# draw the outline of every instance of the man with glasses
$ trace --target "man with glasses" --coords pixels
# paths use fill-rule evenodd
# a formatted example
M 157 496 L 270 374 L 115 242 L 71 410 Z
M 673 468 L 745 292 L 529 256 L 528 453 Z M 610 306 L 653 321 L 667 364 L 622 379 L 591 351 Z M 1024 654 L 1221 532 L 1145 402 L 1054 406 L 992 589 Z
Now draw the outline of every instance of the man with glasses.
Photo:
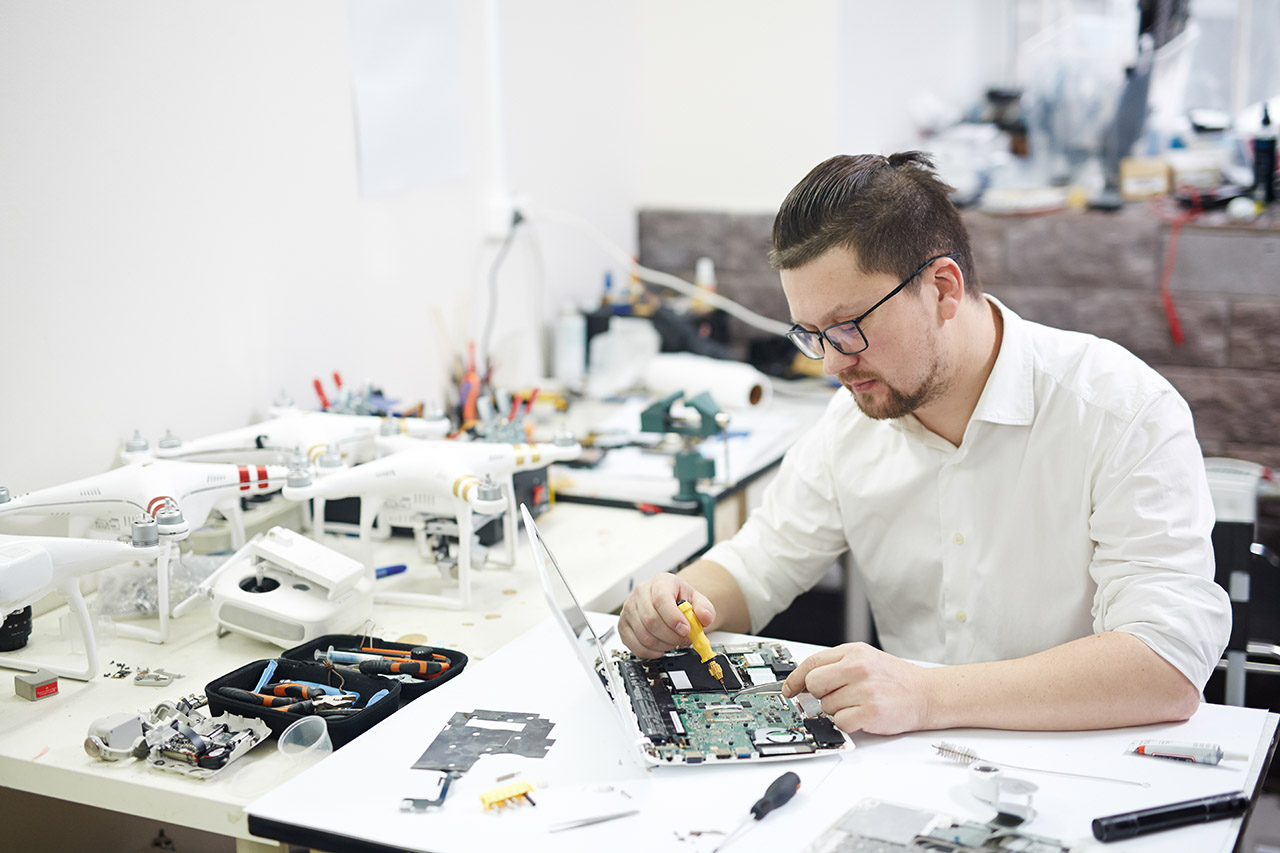
M 618 622 L 621 639 L 637 654 L 651 657 L 688 644 L 688 625 L 676 603 L 687 598 L 707 629 L 756 632 L 819 578 L 847 550 L 870 601 L 883 651 L 858 642 L 819 652 L 801 663 L 785 682 L 784 693 L 811 692 L 842 729 L 883 734 L 962 726 L 1039 730 L 1102 728 L 1184 719 L 1196 709 L 1200 691 L 1225 647 L 1230 627 L 1229 601 L 1213 579 L 1211 500 L 1189 408 L 1166 380 L 1116 344 L 1027 322 L 981 291 L 965 227 L 926 155 L 912 152 L 890 156 L 838 156 L 819 165 L 788 195 L 774 221 L 772 254 L 794 321 L 789 338 L 843 385 L 816 426 L 789 451 L 762 504 L 737 535 L 677 574 L 662 574 L 635 588 Z M 904 659 L 945 664 L 926 669 Z

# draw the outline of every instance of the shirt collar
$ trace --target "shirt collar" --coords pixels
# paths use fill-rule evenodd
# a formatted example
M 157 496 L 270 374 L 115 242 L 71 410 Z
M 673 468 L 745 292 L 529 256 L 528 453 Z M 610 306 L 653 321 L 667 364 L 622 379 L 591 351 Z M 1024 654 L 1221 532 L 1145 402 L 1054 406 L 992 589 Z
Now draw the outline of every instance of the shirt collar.
M 984 296 L 1000 312 L 1003 322 L 1002 338 L 998 355 L 970 420 L 1013 425 L 1027 425 L 1032 422 L 1035 408 L 1033 378 L 1034 359 L 1031 350 L 1031 341 L 1024 320 L 991 295 Z

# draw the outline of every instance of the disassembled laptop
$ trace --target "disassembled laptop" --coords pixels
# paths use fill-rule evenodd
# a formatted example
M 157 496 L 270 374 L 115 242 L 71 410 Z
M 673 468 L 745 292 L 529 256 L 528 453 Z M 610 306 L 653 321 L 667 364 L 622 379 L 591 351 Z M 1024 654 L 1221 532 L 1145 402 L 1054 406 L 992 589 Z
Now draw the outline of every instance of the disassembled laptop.
M 615 648 L 610 659 L 621 679 L 627 702 L 643 736 L 642 747 L 654 762 L 696 765 L 705 761 L 795 757 L 846 748 L 847 739 L 822 712 L 815 699 L 807 709 L 797 698 L 783 698 L 780 684 L 796 666 L 787 647 L 775 642 L 743 642 L 711 646 L 724 673 L 723 686 L 708 673 L 707 666 L 692 649 L 680 649 L 650 661 Z
M 526 506 L 520 506 L 538 572 L 552 614 L 588 675 L 594 672 L 638 749 L 635 755 L 647 765 L 700 764 L 709 761 L 765 761 L 804 758 L 853 747 L 853 743 L 822 712 L 819 702 L 811 696 L 786 698 L 781 695 L 782 681 L 797 668 L 789 650 L 780 642 L 746 641 L 710 646 L 710 657 L 690 649 L 677 649 L 655 659 L 644 659 L 622 649 L 606 650 L 574 594 Z

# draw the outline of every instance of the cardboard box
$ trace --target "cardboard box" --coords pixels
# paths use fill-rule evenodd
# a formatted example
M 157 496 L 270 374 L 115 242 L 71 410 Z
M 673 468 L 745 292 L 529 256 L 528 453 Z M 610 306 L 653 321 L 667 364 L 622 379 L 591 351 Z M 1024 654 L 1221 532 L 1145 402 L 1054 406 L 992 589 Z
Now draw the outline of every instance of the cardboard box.
M 1129 157 L 1122 160 L 1120 166 L 1120 193 L 1125 200 L 1139 200 L 1168 194 L 1171 190 L 1172 171 L 1168 163 L 1160 158 L 1149 158 Z

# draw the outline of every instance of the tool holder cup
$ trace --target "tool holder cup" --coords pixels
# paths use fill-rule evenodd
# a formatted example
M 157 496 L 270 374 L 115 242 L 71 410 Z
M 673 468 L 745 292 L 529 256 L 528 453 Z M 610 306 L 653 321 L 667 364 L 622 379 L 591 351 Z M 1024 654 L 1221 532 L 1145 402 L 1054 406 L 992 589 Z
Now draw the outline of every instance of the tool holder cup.
M 333 742 L 329 735 L 327 719 L 317 716 L 305 716 L 290 724 L 280 735 L 277 742 L 278 752 L 292 763 L 303 769 L 321 760 L 333 751 Z

